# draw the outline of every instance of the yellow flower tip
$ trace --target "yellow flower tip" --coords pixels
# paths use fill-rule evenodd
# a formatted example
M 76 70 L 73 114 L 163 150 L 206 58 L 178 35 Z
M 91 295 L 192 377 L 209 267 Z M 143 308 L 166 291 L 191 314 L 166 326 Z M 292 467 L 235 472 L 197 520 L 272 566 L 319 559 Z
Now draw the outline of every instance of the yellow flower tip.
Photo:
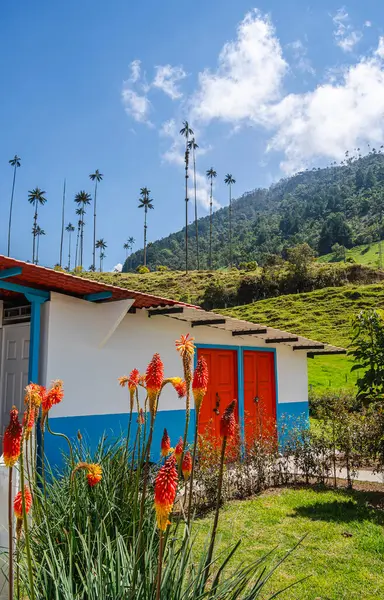
M 181 335 L 180 340 L 176 340 L 175 344 L 177 350 L 183 358 L 185 355 L 193 356 L 195 348 L 194 342 L 194 338 L 190 336 L 189 332 L 185 335 Z
M 123 376 L 118 378 L 119 385 L 122 387 L 124 387 L 128 384 L 129 378 L 128 376 Z

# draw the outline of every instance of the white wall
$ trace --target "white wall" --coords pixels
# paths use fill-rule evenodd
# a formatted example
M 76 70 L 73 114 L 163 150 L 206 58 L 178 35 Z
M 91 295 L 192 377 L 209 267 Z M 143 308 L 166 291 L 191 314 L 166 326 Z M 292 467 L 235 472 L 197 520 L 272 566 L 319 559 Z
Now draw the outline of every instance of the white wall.
M 189 331 L 197 343 L 239 346 L 274 347 L 270 344 L 265 345 L 260 338 L 234 337 L 229 332 L 208 327 L 189 328 L 188 324 L 165 316 L 156 316 L 149 318 L 145 310 L 126 315 L 103 348 L 99 346 L 110 327 L 112 303 L 96 304 L 53 293 L 46 313 L 49 323 L 47 336 L 46 385 L 55 378 L 63 379 L 65 388 L 65 400 L 52 409 L 52 417 L 103 414 L 113 414 L 127 412 L 127 389 L 122 389 L 118 384 L 118 377 L 127 374 L 136 367 L 143 373 L 154 352 L 159 352 L 164 363 L 166 376 L 182 376 L 181 363 L 175 348 L 175 340 Z M 279 344 L 277 348 L 278 386 L 278 403 L 307 401 L 307 361 L 305 352 L 293 352 L 292 348 Z M 184 402 L 178 399 L 172 388 L 165 388 L 158 410 L 184 409 Z

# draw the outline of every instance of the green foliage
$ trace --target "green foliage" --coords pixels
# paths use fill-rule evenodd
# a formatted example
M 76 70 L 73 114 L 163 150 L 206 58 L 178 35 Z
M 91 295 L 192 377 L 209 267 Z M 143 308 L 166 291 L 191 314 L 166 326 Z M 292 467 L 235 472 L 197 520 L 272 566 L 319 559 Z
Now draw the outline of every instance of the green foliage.
M 168 267 L 164 265 L 159 265 L 156 267 L 156 271 L 159 272 L 164 272 L 169 271 L 169 267 Z
M 349 247 L 360 244 L 376 242 L 384 237 L 383 215 L 384 211 L 384 155 L 373 150 L 369 155 L 358 159 L 347 157 L 341 165 L 301 172 L 289 178 L 283 179 L 268 189 L 256 189 L 232 201 L 232 243 L 234 264 L 247 263 L 254 260 L 264 266 L 271 255 L 281 255 L 285 248 L 306 242 L 321 254 L 330 252 L 335 243 Z M 163 264 L 174 270 L 183 270 L 185 263 L 185 231 L 183 230 L 155 242 L 148 248 L 147 263 L 153 270 L 157 264 Z M 212 223 L 212 268 L 228 267 L 229 243 L 223 245 L 223 240 L 229 240 L 229 208 L 225 207 L 214 213 Z M 207 268 L 209 255 L 209 216 L 199 219 L 199 246 L 201 267 Z M 132 271 L 143 262 L 143 251 L 139 250 L 126 260 L 123 271 Z M 190 268 L 196 268 L 196 250 L 194 236 L 190 235 Z
M 384 391 L 384 323 L 383 319 L 376 310 L 371 309 L 360 312 L 353 321 L 353 330 L 352 349 L 350 353 L 354 360 L 354 364 L 351 370 L 359 370 L 361 374 L 357 380 L 358 391 L 358 395 L 361 400 L 371 402 L 383 397 Z
M 256 271 L 258 265 L 256 261 L 250 261 L 248 262 L 242 262 L 240 263 L 238 268 L 241 270 L 248 271 Z
M 140 274 L 145 274 L 150 272 L 150 271 L 149 267 L 142 265 L 141 265 L 136 268 L 136 272 Z
M 346 262 L 357 263 L 369 266 L 382 268 L 384 265 L 384 257 L 382 256 L 384 249 L 381 247 L 383 242 L 373 243 L 371 242 L 345 250 L 345 256 Z M 318 260 L 320 262 L 337 262 L 344 259 L 344 255 L 340 258 L 340 254 L 336 255 L 332 247 L 332 253 L 321 256 Z M 335 248 L 338 252 L 339 249 Z
M 331 248 L 335 262 L 340 262 L 338 261 L 346 260 L 346 250 L 347 250 L 345 246 L 338 244 L 340 243 L 335 243 Z

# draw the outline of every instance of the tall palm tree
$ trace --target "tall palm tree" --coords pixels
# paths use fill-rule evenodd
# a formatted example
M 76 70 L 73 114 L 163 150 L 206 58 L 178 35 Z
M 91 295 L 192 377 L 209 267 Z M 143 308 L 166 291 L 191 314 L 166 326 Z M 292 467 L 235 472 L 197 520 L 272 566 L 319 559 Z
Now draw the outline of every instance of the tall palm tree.
M 39 205 L 44 205 L 47 200 L 44 195 L 46 192 L 37 187 L 32 190 L 28 191 L 28 200 L 30 204 L 34 205 L 34 216 L 32 232 L 33 236 L 33 250 L 32 261 L 35 265 L 35 261 L 36 239 L 37 222 L 38 214 L 38 209 Z
M 213 201 L 213 178 L 216 178 L 217 174 L 217 172 L 211 167 L 206 173 L 207 176 L 210 180 L 210 226 L 209 249 L 209 267 L 211 270 L 212 266 L 212 223 Z
M 76 209 L 76 215 L 79 217 L 77 225 L 76 247 L 75 254 L 75 268 L 78 266 L 79 250 L 80 237 L 81 229 L 84 224 L 83 217 L 85 210 L 81 207 L 80 207 Z
M 236 183 L 235 179 L 232 176 L 232 174 L 227 174 L 224 181 L 229 187 L 229 235 L 230 257 L 230 267 L 232 267 L 232 195 L 231 193 L 232 185 Z
M 75 230 L 75 227 L 71 224 L 73 223 L 68 223 L 68 224 L 65 229 L 68 234 L 69 234 L 68 251 L 68 271 L 70 271 L 71 263 L 71 238 L 72 234 Z
M 129 248 L 130 250 L 130 245 L 127 240 L 127 242 L 125 242 L 123 247 L 126 251 L 126 261 L 128 257 Z
M 126 260 L 128 257 L 128 252 L 133 249 L 133 246 L 135 242 L 135 240 L 133 237 L 129 237 L 125 243 L 124 242 L 124 246 L 123 246 L 126 251 Z
M 139 200 L 140 203 L 138 207 L 140 208 L 144 208 L 144 266 L 146 266 L 146 256 L 147 246 L 146 242 L 147 236 L 147 215 L 148 209 L 154 209 L 153 203 L 153 199 L 150 199 L 149 194 L 150 196 L 150 190 L 144 186 L 140 191 L 141 198 Z
M 103 238 L 100 239 L 95 242 L 95 247 L 100 250 L 100 272 L 102 272 L 102 263 L 104 256 L 105 258 L 105 254 L 103 251 L 107 248 L 107 244 Z
M 8 244 L 7 255 L 10 256 L 11 234 L 12 218 L 13 204 L 15 184 L 16 176 L 16 172 L 17 168 L 21 166 L 21 159 L 16 154 L 13 159 L 9 160 L 9 164 L 13 167 L 13 179 L 11 195 L 10 206 L 9 216 L 8 239 Z
M 188 143 L 188 149 L 192 151 L 193 161 L 194 183 L 194 199 L 195 221 L 195 225 L 196 247 L 197 269 L 200 270 L 199 252 L 199 248 L 198 225 L 197 202 L 197 197 L 196 174 L 196 159 L 195 152 L 198 147 L 194 137 Z
M 82 216 L 86 215 L 85 214 L 85 207 L 91 203 L 91 195 L 86 192 L 82 189 L 75 197 L 75 202 L 79 207 L 83 208 Z M 80 259 L 80 266 L 83 266 L 84 232 L 84 227 L 85 223 L 83 219 L 81 219 L 82 223 L 81 222 L 80 237 L 80 253 L 79 251 Z
M 96 245 L 95 247 L 96 241 L 96 210 L 97 190 L 97 186 L 99 182 L 103 180 L 103 175 L 98 169 L 93 173 L 89 175 L 89 176 L 92 181 L 95 181 L 94 202 L 94 218 L 93 241 L 93 265 L 95 271 L 95 259 Z
M 186 265 L 185 270 L 188 274 L 188 200 L 188 180 L 189 176 L 188 172 L 189 164 L 189 149 L 188 144 L 189 140 L 189 136 L 194 134 L 193 130 L 189 126 L 188 121 L 183 121 L 183 126 L 179 133 L 186 139 L 185 154 L 185 255 Z
M 36 264 L 40 263 L 39 262 L 39 249 L 40 237 L 46 234 L 45 233 L 45 232 L 38 224 L 36 228 L 35 234 L 37 238 L 36 251 Z
M 66 179 L 64 179 L 63 191 L 62 204 L 62 213 L 61 230 L 60 251 L 60 257 L 59 262 L 60 268 L 62 265 L 63 246 L 64 238 L 64 228 L 65 210 L 65 206 L 66 186 Z

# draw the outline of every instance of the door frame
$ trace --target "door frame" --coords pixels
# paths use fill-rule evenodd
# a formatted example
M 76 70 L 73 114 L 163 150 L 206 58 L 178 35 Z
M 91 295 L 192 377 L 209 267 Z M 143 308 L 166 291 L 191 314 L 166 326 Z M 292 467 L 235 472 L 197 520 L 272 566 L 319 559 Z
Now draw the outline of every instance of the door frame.
M 210 349 L 229 350 L 236 351 L 237 355 L 237 369 L 238 391 L 238 412 L 240 431 L 241 442 L 243 446 L 245 439 L 244 421 L 245 417 L 244 400 L 244 360 L 243 362 L 244 351 L 266 352 L 273 353 L 274 357 L 274 372 L 276 415 L 277 420 L 278 390 L 278 379 L 277 356 L 277 349 L 275 348 L 251 346 L 237 346 L 229 345 L 196 343 L 195 345 L 196 349 Z M 194 365 L 196 368 L 197 360 L 197 350 L 194 356 Z

